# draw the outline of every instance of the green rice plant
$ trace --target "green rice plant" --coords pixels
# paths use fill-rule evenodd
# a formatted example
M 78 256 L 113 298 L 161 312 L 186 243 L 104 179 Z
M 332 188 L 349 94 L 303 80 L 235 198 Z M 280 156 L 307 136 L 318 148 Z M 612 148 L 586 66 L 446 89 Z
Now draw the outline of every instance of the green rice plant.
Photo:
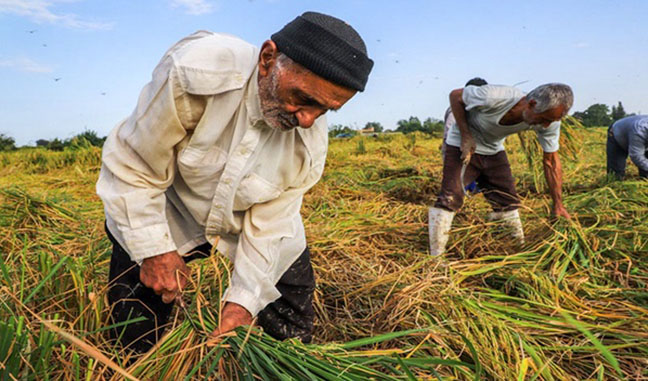
M 129 369 L 136 377 L 146 379 L 154 375 L 159 375 L 165 378 L 204 379 L 212 378 L 245 379 L 256 377 L 268 379 L 301 380 L 305 379 L 318 380 L 393 380 L 406 379 L 414 372 L 418 374 L 439 366 L 462 367 L 471 374 L 475 367 L 472 363 L 427 356 L 423 357 L 403 356 L 407 354 L 415 354 L 412 348 L 403 348 L 387 350 L 362 350 L 357 347 L 375 345 L 402 337 L 416 337 L 422 330 L 415 330 L 385 334 L 342 344 L 312 345 L 305 345 L 297 341 L 278 342 L 256 330 L 238 329 L 218 343 L 212 346 L 203 342 L 195 343 L 187 338 L 196 338 L 189 333 L 191 325 L 186 322 L 166 337 L 156 351 L 141 359 Z M 215 323 L 206 321 L 207 327 L 215 327 Z M 173 356 L 174 362 L 163 362 Z M 185 364 L 196 364 L 191 367 Z
M 405 149 L 409 151 L 412 151 L 416 147 L 417 133 L 410 133 L 406 135 L 408 139 L 406 143 L 405 144 Z
M 20 317 L 16 325 L 13 320 L 6 321 L 0 321 L 0 362 L 2 365 L 0 368 L 0 378 L 2 381 L 18 377 L 21 367 L 21 355 L 25 350 L 27 346 L 27 336 L 23 330 L 24 317 Z
M 560 132 L 559 153 L 563 160 L 577 161 L 583 148 L 583 139 L 581 131 L 585 128 L 580 121 L 572 116 L 565 116 L 561 122 Z M 537 134 L 533 131 L 525 131 L 517 133 L 520 145 L 528 166 L 528 171 L 531 173 L 533 184 L 538 192 L 544 188 L 544 181 L 542 160 L 543 154 L 542 149 L 535 136 Z
M 357 155 L 362 155 L 366 154 L 365 141 L 364 137 L 361 137 L 355 140 L 357 140 L 357 145 L 355 153 Z

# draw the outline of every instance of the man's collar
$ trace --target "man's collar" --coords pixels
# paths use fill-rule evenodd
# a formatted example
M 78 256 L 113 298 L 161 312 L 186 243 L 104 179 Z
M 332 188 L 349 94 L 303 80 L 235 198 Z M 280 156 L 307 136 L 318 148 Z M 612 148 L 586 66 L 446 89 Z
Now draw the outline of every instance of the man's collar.
M 252 126 L 256 126 L 267 125 L 264 119 L 261 107 L 261 105 L 258 84 L 258 66 L 257 66 L 251 76 L 247 91 L 246 100 L 246 105 L 248 113 L 248 119 Z

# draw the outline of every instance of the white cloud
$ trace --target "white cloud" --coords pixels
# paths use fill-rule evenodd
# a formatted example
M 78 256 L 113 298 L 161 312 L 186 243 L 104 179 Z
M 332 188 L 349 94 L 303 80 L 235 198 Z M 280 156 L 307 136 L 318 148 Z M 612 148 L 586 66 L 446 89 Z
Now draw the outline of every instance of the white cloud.
M 72 28 L 85 29 L 111 29 L 113 24 L 93 22 L 81 19 L 76 14 L 67 14 L 56 12 L 52 9 L 58 3 L 70 2 L 70 0 L 0 0 L 0 13 L 12 14 L 26 17 L 37 23 L 49 23 L 55 25 L 60 25 Z
M 171 6 L 175 8 L 183 8 L 187 14 L 194 15 L 200 15 L 209 13 L 214 12 L 215 8 L 213 4 L 205 0 L 171 0 Z
M 0 58 L 0 67 L 4 67 L 11 68 L 21 71 L 27 72 L 44 73 L 49 73 L 53 71 L 51 67 L 38 63 L 28 58 L 24 57 L 19 57 L 21 58 L 5 59 Z

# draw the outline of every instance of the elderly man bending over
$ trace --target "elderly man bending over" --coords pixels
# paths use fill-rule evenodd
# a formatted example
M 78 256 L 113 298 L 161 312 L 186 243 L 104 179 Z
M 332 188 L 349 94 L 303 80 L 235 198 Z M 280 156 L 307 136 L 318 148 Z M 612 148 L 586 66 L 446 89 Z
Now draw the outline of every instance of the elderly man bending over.
M 429 209 L 429 233 L 430 251 L 432 255 L 442 254 L 445 250 L 452 221 L 456 212 L 463 204 L 464 194 L 462 183 L 467 185 L 479 177 L 479 185 L 493 209 L 489 219 L 502 220 L 512 228 L 514 238 L 519 242 L 523 242 L 524 236 L 518 212 L 519 200 L 503 143 L 507 136 L 520 131 L 534 129 L 545 153 L 543 160 L 545 175 L 553 202 L 553 214 L 570 218 L 562 203 L 562 170 L 558 155 L 560 122 L 573 104 L 573 93 L 568 85 L 553 83 L 540 86 L 525 95 L 516 87 L 496 85 L 470 86 L 450 92 L 450 103 L 456 122 L 450 129 L 447 137 L 441 190 L 434 207 Z M 465 171 L 463 182 L 460 176 Z
M 223 297 L 225 302 L 217 335 L 252 322 L 254 316 L 267 333 L 279 339 L 295 337 L 310 341 L 314 315 L 312 300 L 315 283 L 300 212 L 303 196 L 322 176 L 327 149 L 327 124 L 324 115 L 328 110 L 338 110 L 359 91 L 363 91 L 374 62 L 368 58 L 364 42 L 353 28 L 337 18 L 310 11 L 290 22 L 259 49 L 233 36 L 200 31 L 171 46 L 154 71 L 152 80 L 143 90 L 133 114 L 112 131 L 105 144 L 97 190 L 105 205 L 107 233 L 113 244 L 109 277 L 111 284 L 108 295 L 113 323 L 119 325 L 113 332 L 125 345 L 142 353 L 155 344 L 169 319 L 173 301 L 178 299 L 189 273 L 186 261 L 209 254 L 212 246 L 230 258 L 234 266 L 230 284 Z M 142 317 L 139 321 L 124 326 L 118 323 Z

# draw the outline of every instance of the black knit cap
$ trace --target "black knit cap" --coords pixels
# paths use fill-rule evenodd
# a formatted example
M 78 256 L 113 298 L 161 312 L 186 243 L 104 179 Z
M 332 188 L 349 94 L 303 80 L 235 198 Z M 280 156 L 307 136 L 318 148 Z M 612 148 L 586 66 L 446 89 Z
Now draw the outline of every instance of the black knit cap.
M 315 12 L 306 12 L 289 23 L 271 37 L 277 46 L 279 51 L 314 73 L 334 83 L 360 91 L 364 90 L 370 72 L 373 66 L 373 62 L 367 55 L 366 47 L 360 35 L 349 25 L 343 21 L 331 16 Z

